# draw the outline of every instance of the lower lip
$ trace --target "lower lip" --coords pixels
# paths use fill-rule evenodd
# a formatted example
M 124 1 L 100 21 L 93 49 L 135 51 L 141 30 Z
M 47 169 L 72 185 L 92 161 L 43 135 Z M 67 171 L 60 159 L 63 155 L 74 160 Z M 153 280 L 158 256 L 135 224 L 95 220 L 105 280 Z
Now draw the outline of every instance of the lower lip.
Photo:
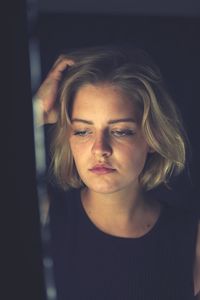
M 93 173 L 101 175 L 115 172 L 115 169 L 101 168 L 97 168 L 89 170 Z

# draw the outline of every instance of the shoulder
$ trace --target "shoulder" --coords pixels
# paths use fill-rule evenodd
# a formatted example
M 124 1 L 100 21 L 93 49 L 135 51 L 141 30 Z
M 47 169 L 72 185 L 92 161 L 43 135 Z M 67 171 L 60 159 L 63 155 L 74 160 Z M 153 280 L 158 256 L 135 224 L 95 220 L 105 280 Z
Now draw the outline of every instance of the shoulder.
M 49 185 L 48 188 L 48 192 L 50 196 L 52 202 L 57 203 L 67 203 L 79 198 L 80 194 L 80 189 L 70 188 L 68 190 L 64 190 L 58 186 L 54 185 Z
M 187 233 L 191 236 L 192 234 L 193 239 L 196 239 L 197 227 L 199 219 L 199 217 L 196 212 L 193 211 L 179 206 L 167 204 L 165 203 L 163 206 L 166 218 L 166 219 L 171 227 L 180 231 L 185 235 Z M 176 226 L 175 228 L 173 227 Z
M 69 212 L 74 209 L 79 199 L 80 195 L 80 190 L 78 189 L 70 189 L 66 191 L 63 190 L 57 187 L 52 187 L 52 185 L 49 189 L 50 203 L 50 212 L 51 216 L 55 215 L 58 216 L 66 216 L 66 212 Z
M 73 232 L 73 231 L 76 226 L 77 221 L 79 218 L 80 211 L 79 206 L 80 208 L 79 202 L 80 196 L 79 190 L 75 189 L 71 189 L 67 191 L 64 191 L 60 189 L 54 188 L 50 196 L 50 205 L 48 218 L 52 234 L 54 241 L 55 241 L 59 240 L 59 236 L 64 232 L 67 230 Z
M 169 225 L 173 231 L 172 231 L 181 247 L 183 250 L 184 245 L 184 258 L 187 249 L 189 249 L 190 257 L 189 261 L 192 265 L 194 269 L 194 293 L 196 296 L 195 300 L 200 300 L 200 222 L 199 213 L 193 210 L 189 211 L 189 210 L 177 207 L 169 206 L 167 204 L 167 220 L 169 221 Z M 180 241 L 184 241 L 184 244 L 181 244 Z
M 199 220 L 197 234 L 196 252 L 195 260 L 194 273 L 194 283 L 195 291 L 195 295 L 198 295 L 198 298 L 196 299 L 200 299 L 200 222 Z

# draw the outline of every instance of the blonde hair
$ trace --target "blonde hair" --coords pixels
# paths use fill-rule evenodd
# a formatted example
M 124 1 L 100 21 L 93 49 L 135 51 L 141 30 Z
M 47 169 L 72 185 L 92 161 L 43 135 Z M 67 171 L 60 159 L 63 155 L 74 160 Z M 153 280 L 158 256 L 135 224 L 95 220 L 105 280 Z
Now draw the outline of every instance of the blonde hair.
M 89 84 L 98 85 L 104 83 L 116 86 L 131 98 L 139 110 L 141 115 L 141 126 L 145 139 L 154 152 L 149 154 L 144 168 L 140 176 L 140 183 L 144 190 L 148 191 L 163 183 L 167 185 L 172 175 L 177 175 L 185 168 L 186 158 L 187 136 L 184 129 L 179 111 L 168 93 L 158 68 L 144 51 L 136 49 L 121 47 L 108 46 L 106 47 L 96 47 L 75 51 L 66 55 L 66 57 L 75 61 L 75 64 L 69 68 L 64 76 L 59 93 L 59 117 L 56 126 L 52 143 L 52 167 L 53 173 L 57 181 L 64 190 L 70 187 L 79 188 L 84 185 L 77 171 L 70 148 L 67 136 L 70 123 L 70 119 L 73 102 L 77 91 L 84 85 Z

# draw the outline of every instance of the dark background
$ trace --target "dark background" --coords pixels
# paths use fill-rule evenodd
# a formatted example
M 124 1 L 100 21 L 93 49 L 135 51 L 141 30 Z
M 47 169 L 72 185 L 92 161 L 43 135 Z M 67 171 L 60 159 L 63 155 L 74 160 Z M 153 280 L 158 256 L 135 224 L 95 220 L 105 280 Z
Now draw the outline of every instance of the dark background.
M 99 1 L 95 9 L 95 1 L 53 1 L 41 0 L 40 5 L 40 11 L 34 34 L 39 37 L 42 62 L 42 77 L 44 77 L 59 53 L 70 48 L 115 42 L 130 42 L 145 49 L 149 52 L 160 67 L 171 92 L 181 109 L 192 145 L 193 155 L 193 161 L 191 165 L 192 184 L 182 177 L 176 185 L 186 204 L 200 210 L 198 182 L 198 174 L 200 165 L 199 156 L 200 145 L 199 136 L 199 94 L 200 79 L 199 75 L 200 63 L 200 18 L 199 1 L 165 1 L 164 7 L 154 0 L 151 6 L 143 0 L 140 5 L 133 6 L 132 1 Z M 1 172 L 3 176 L 2 195 L 3 228 L 5 233 L 1 248 L 5 251 L 2 256 L 5 263 L 4 278 L 7 284 L 3 285 L 6 295 L 5 299 L 15 299 L 44 300 L 41 247 L 38 208 L 36 188 L 31 95 L 30 73 L 28 51 L 28 28 L 26 12 L 26 4 L 24 0 L 15 1 L 3 11 L 5 21 L 3 25 L 5 32 L 5 38 L 1 46 L 2 53 L 2 73 L 4 80 L 1 89 L 1 116 L 3 132 L 1 137 L 3 153 L 1 167 Z

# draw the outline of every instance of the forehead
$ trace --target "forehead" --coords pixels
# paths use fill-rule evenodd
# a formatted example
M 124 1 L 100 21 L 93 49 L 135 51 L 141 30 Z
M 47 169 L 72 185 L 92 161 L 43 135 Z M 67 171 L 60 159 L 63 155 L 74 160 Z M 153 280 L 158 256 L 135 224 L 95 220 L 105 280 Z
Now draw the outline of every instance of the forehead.
M 129 97 L 118 87 L 111 85 L 107 84 L 103 84 L 95 85 L 88 84 L 80 88 L 77 92 L 73 102 L 72 113 L 72 118 L 79 117 L 91 119 L 98 119 L 99 117 L 107 119 L 112 117 L 117 118 L 131 117 L 137 118 L 138 113 L 137 112 L 137 108 L 134 102 L 134 100 Z

